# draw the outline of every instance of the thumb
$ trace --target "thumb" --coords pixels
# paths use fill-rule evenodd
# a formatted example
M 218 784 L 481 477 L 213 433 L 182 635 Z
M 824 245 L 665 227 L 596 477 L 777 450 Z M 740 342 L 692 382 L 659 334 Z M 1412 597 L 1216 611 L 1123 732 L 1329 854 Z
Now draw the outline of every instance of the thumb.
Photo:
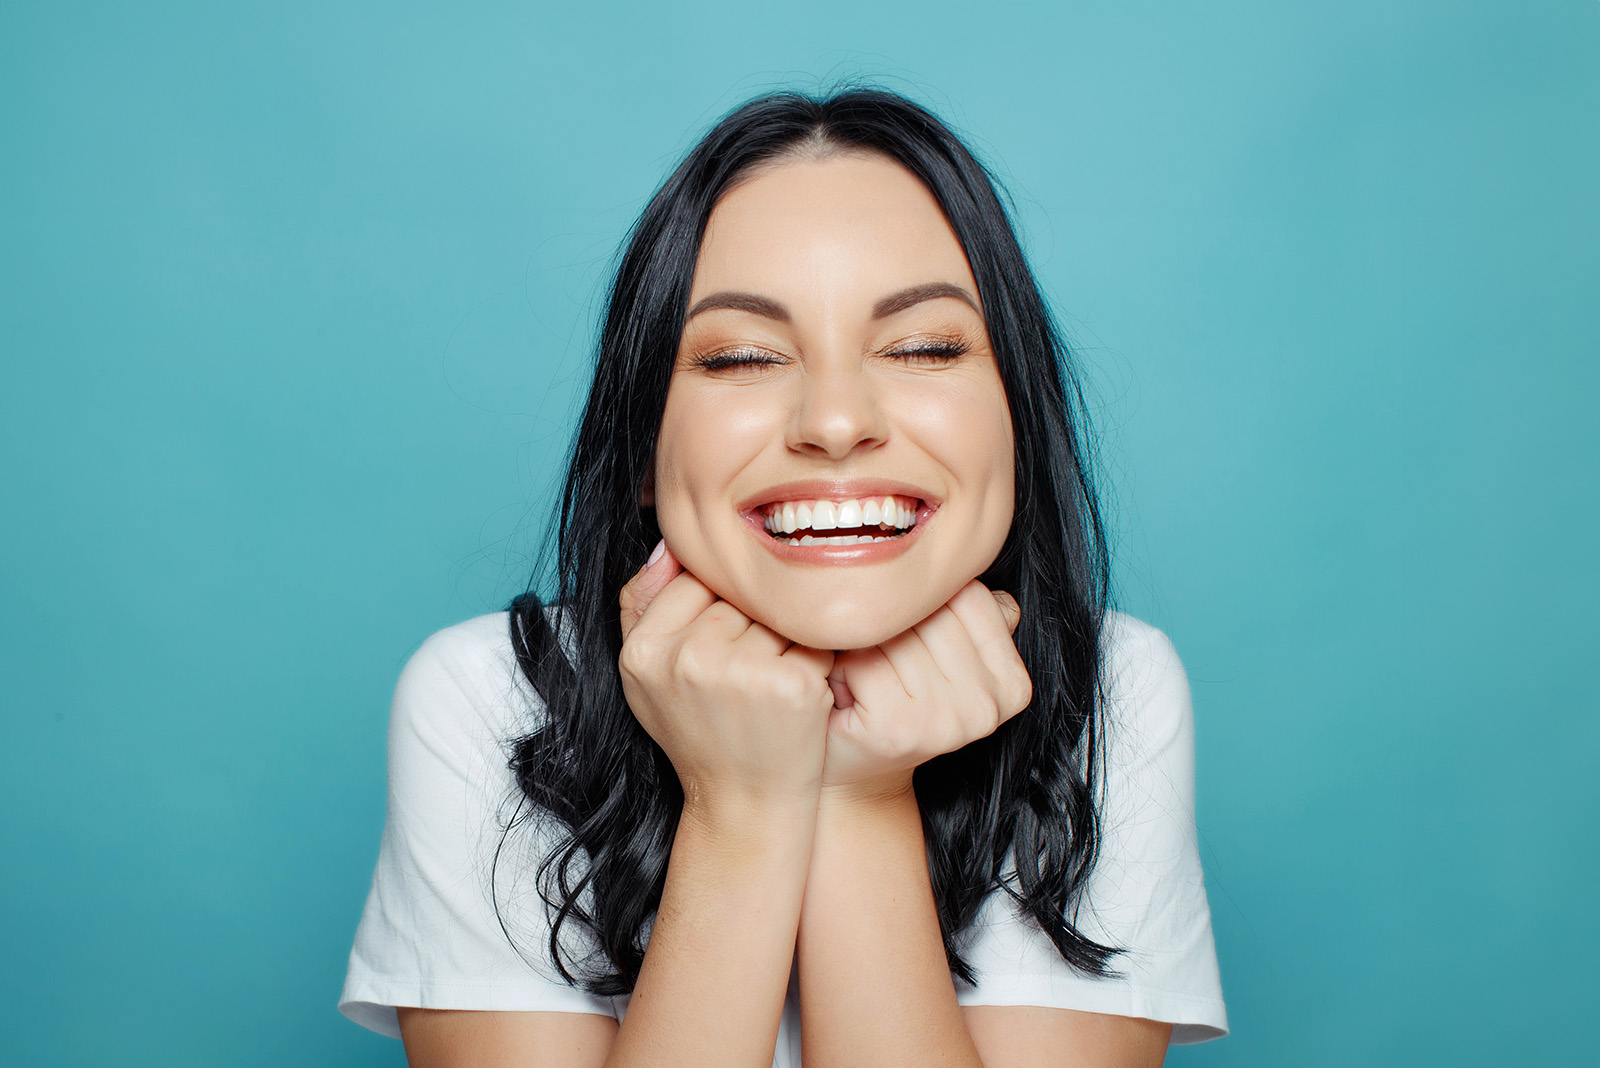
M 1009 631 L 1014 634 L 1020 621 L 1021 613 L 1019 604 L 1013 596 L 1003 591 L 992 591 Z
M 659 541 L 646 563 L 620 591 L 619 600 L 622 637 L 624 641 L 656 597 L 684 569 L 667 547 L 664 540 Z

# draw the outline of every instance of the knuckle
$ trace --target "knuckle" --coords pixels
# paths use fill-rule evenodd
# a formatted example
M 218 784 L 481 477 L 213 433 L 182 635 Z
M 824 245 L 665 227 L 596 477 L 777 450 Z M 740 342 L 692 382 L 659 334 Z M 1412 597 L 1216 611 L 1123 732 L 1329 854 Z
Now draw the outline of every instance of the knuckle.
M 678 651 L 675 666 L 677 676 L 687 684 L 702 688 L 707 687 L 729 676 L 728 649 L 713 636 L 700 631 L 685 640 Z
M 1005 711 L 1013 713 L 1022 711 L 1030 704 L 1033 696 L 1033 688 L 1030 675 L 1020 664 L 1007 675 Z
M 619 669 L 623 674 L 637 678 L 645 674 L 654 658 L 647 639 L 640 637 L 631 637 L 623 644 L 619 657 Z
M 685 683 L 697 686 L 709 680 L 710 672 L 705 650 L 700 642 L 691 640 L 684 643 L 679 650 L 674 662 L 674 674 Z
M 811 703 L 813 695 L 810 681 L 794 671 L 774 672 L 768 682 L 768 695 L 777 703 L 787 707 L 795 707 Z
M 913 724 L 897 721 L 891 723 L 885 731 L 883 750 L 886 756 L 898 762 L 920 755 L 923 741 L 922 732 Z
M 937 750 L 940 754 L 953 752 L 961 748 L 973 740 L 974 735 L 969 731 L 964 723 L 958 719 L 952 719 L 939 733 L 937 741 Z
M 955 747 L 957 748 L 977 739 L 988 736 L 997 728 L 1001 718 L 998 710 L 999 706 L 990 695 L 982 695 L 964 707 L 959 715 L 955 717 L 956 729 L 961 736 Z

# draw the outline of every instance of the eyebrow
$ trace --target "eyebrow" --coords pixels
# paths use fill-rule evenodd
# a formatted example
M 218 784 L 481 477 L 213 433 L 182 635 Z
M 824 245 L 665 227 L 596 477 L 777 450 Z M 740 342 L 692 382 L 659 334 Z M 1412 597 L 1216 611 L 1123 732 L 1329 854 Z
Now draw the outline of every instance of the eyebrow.
M 872 316 L 874 320 L 884 319 L 925 301 L 947 297 L 957 299 L 981 313 L 976 301 L 966 289 L 947 282 L 934 282 L 912 286 L 881 299 L 874 306 Z M 780 303 L 753 293 L 737 291 L 722 291 L 705 296 L 689 310 L 686 321 L 705 311 L 724 309 L 744 311 L 785 323 L 792 322 L 788 309 Z

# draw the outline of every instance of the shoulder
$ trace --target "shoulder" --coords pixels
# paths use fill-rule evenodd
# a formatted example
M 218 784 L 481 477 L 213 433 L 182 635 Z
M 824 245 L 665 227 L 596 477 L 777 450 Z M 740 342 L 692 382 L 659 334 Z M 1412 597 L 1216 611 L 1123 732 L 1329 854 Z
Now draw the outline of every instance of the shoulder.
M 568 986 L 540 955 L 550 933 L 532 878 L 551 843 L 544 827 L 530 824 L 527 834 L 508 835 L 522 812 L 524 795 L 508 761 L 509 746 L 543 714 L 522 674 L 511 642 L 509 613 L 499 612 L 475 617 L 431 633 L 407 658 L 395 689 L 388 740 L 388 804 L 380 852 L 350 960 L 340 1008 L 352 1019 L 383 1033 L 399 1037 L 396 1006 L 491 1010 L 614 1013 L 609 1003 Z
M 487 734 L 500 737 L 529 728 L 528 717 L 538 710 L 537 698 L 523 676 L 511 642 L 509 613 L 502 611 L 471 618 L 431 633 L 410 655 L 400 673 L 391 710 L 391 731 L 423 732 L 437 738 Z
M 1102 645 L 1107 743 L 1162 748 L 1171 746 L 1193 732 L 1193 712 L 1187 673 L 1172 640 L 1162 630 L 1131 615 L 1116 610 L 1106 612 L 1102 635 Z
M 514 658 L 511 648 L 508 611 L 501 611 L 478 616 L 435 631 L 423 640 L 407 661 L 406 670 L 434 671 L 441 670 L 470 670 Z
M 508 613 L 502 612 L 476 617 L 439 630 L 420 643 L 401 670 L 392 701 L 387 741 L 390 807 L 386 836 L 405 840 L 408 855 L 449 859 L 453 865 L 468 867 L 457 855 L 460 850 L 481 845 L 482 837 L 502 824 L 508 800 L 514 804 L 521 792 L 507 764 L 516 740 L 536 729 L 544 711 L 521 674 L 510 640 Z
M 1182 668 L 1175 646 L 1167 634 L 1158 628 L 1129 614 L 1116 610 L 1108 610 L 1104 617 L 1101 641 L 1104 660 L 1111 682 L 1120 685 L 1125 689 L 1137 683 L 1150 681 L 1150 676 Z
M 1110 612 L 1104 629 L 1103 650 L 1104 675 L 1098 770 L 1108 853 L 1125 846 L 1137 853 L 1150 848 L 1171 848 L 1194 835 L 1195 733 L 1194 711 L 1187 673 L 1172 641 L 1162 630 L 1123 612 Z M 1157 842 L 1143 840 L 1153 834 Z
M 1161 629 L 1125 613 L 1110 611 L 1102 624 L 1103 702 L 1098 846 L 1096 858 L 1071 921 L 1084 936 L 1119 949 L 1112 976 L 1095 978 L 1069 967 L 1036 925 L 1023 920 L 996 895 L 986 900 L 969 959 L 982 978 L 977 989 L 957 992 L 962 1005 L 1037 1005 L 1174 1023 L 1172 1043 L 1196 1042 L 1226 1033 L 1227 1026 L 1198 846 L 1193 800 L 1194 767 L 1192 711 L 1186 675 L 1173 643 Z

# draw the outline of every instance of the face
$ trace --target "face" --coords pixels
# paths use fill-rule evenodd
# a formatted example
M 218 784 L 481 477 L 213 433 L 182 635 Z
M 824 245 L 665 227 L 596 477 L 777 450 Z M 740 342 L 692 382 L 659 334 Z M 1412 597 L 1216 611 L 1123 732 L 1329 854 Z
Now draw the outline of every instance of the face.
M 930 615 L 994 561 L 1008 533 L 1014 508 L 1013 437 L 1009 411 L 968 261 L 934 197 L 910 172 L 884 156 L 856 154 L 771 164 L 729 191 L 714 209 L 705 232 L 659 436 L 652 490 L 666 544 L 688 571 L 748 616 L 803 646 L 842 650 L 877 645 Z

